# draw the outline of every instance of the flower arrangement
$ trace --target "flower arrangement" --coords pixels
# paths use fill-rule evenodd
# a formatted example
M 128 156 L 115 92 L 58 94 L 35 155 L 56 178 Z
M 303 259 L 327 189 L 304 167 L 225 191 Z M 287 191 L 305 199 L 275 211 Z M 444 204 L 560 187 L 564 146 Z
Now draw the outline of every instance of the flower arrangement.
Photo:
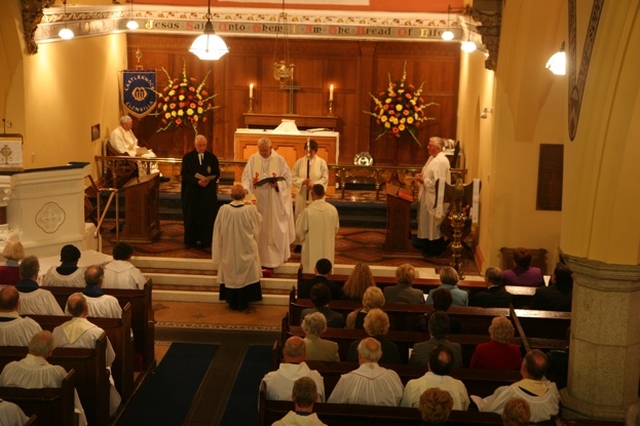
M 157 132 L 168 130 L 173 127 L 178 128 L 189 124 L 193 127 L 197 135 L 197 123 L 207 121 L 207 113 L 219 107 L 213 105 L 212 99 L 218 94 L 209 95 L 204 88 L 205 83 L 210 73 L 208 72 L 200 83 L 196 84 L 195 78 L 191 77 L 187 77 L 186 65 L 184 63 L 181 78 L 172 78 L 163 66 L 162 70 L 167 77 L 167 84 L 161 92 L 156 92 L 159 98 L 157 110 L 153 115 L 161 117 L 161 121 L 164 126 L 159 128 Z
M 395 137 L 399 138 L 404 134 L 409 133 L 416 142 L 421 145 L 416 135 L 422 122 L 436 119 L 432 117 L 425 116 L 425 109 L 430 106 L 439 105 L 434 102 L 425 103 L 421 97 L 424 81 L 416 91 L 415 86 L 406 83 L 406 60 L 404 64 L 402 78 L 398 81 L 392 81 L 390 72 L 389 75 L 389 84 L 386 91 L 380 92 L 377 97 L 369 93 L 375 104 L 373 111 L 363 111 L 376 118 L 376 122 L 379 127 L 380 132 L 376 139 L 377 140 L 384 135 L 390 132 Z

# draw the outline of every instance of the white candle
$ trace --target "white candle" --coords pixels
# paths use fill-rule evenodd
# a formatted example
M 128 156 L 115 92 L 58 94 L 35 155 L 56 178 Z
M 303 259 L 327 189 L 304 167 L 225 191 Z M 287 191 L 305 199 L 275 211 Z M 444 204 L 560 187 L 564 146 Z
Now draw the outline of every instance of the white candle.
M 334 85 L 332 84 L 331 86 L 330 84 L 329 100 L 332 101 L 333 101 L 333 97 Z
M 249 86 L 249 93 L 251 99 L 253 97 L 253 93 L 254 85 L 252 82 Z

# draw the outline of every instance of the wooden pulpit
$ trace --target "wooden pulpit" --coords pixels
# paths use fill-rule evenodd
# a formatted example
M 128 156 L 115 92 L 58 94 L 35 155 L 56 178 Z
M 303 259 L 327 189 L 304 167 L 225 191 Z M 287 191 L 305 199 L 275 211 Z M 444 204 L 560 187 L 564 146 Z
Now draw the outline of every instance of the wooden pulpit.
M 158 173 L 154 173 L 132 180 L 123 187 L 125 192 L 125 224 L 120 235 L 120 240 L 128 242 L 150 242 L 159 236 L 160 232 L 159 219 L 159 190 L 160 182 Z
M 413 196 L 396 186 L 387 183 L 387 216 L 386 235 L 384 248 L 388 250 L 399 251 L 412 251 L 410 239 L 411 232 L 410 227 L 410 211 L 413 200 Z

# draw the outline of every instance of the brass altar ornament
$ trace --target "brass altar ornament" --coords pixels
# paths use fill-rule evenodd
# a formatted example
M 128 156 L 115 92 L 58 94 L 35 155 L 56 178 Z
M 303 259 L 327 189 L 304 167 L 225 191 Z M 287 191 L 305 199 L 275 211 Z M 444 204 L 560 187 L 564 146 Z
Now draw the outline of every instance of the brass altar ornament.
M 283 84 L 288 80 L 292 80 L 294 72 L 294 64 L 286 64 L 285 60 L 278 61 L 280 62 L 275 62 L 273 66 L 273 75 L 276 80 Z

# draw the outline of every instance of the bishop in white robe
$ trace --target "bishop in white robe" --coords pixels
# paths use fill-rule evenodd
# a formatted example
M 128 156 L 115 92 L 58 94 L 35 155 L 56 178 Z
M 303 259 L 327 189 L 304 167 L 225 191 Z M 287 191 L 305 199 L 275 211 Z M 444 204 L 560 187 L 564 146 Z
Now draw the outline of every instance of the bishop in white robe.
M 145 158 L 155 158 L 156 154 L 150 149 L 146 150 L 146 152 L 142 154 L 137 154 L 140 147 L 137 142 L 139 141 L 132 130 L 133 124 L 132 119 L 128 116 L 122 116 L 120 119 L 120 125 L 114 129 L 110 136 L 109 142 L 119 153 L 133 157 L 139 156 Z M 145 165 L 139 161 L 138 164 L 138 170 L 141 177 L 147 174 Z M 150 173 L 160 173 L 156 162 L 151 162 L 149 166 L 150 170 Z
M 256 197 L 258 211 L 261 213 L 263 220 L 258 241 L 259 254 L 263 267 L 272 268 L 278 267 L 287 261 L 290 256 L 290 245 L 295 241 L 295 231 L 292 207 L 292 198 L 291 193 L 292 177 L 291 172 L 284 158 L 275 152 L 271 147 L 271 141 L 267 138 L 262 138 L 258 143 L 259 152 L 250 156 L 242 175 L 242 184 L 246 191 Z M 283 180 L 258 186 L 254 184 L 267 177 L 282 177 Z

